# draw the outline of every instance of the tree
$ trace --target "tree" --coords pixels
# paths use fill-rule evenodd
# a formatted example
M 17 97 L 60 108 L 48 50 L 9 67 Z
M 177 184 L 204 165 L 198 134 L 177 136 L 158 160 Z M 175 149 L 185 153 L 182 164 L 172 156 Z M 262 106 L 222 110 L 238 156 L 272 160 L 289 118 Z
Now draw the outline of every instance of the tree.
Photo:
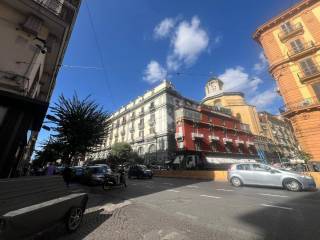
M 133 151 L 131 145 L 127 143 L 124 142 L 120 143 L 115 143 L 111 148 L 111 153 L 110 151 L 111 158 L 113 157 L 114 159 L 119 161 L 120 164 L 122 164 L 130 159 L 131 156 Z
M 52 129 L 57 133 L 54 136 L 56 140 L 64 144 L 63 155 L 62 161 L 69 163 L 76 157 L 83 156 L 88 152 L 91 152 L 92 148 L 93 147 L 102 143 L 105 137 L 108 125 L 108 120 L 109 114 L 103 111 L 103 109 L 95 102 L 89 99 L 90 95 L 81 101 L 76 94 L 70 99 L 68 99 L 61 95 L 58 100 L 51 109 L 53 115 L 48 119 L 56 126 Z
M 35 153 L 35 157 L 32 163 L 35 166 L 44 166 L 46 163 L 50 162 L 54 162 L 57 160 L 62 158 L 64 150 L 63 151 L 64 146 L 63 143 L 53 140 L 49 140 L 43 144 L 41 150 L 37 150 Z

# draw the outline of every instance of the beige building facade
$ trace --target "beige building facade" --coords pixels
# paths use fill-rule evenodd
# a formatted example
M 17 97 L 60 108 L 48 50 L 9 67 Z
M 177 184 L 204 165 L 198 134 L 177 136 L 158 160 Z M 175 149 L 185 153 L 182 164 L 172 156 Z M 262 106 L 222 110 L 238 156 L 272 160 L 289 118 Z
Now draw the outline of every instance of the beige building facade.
M 23 164 L 29 161 L 37 136 L 42 124 L 55 83 L 56 77 L 58 73 L 81 2 L 80 0 L 2 0 L 0 3 L 0 30 L 1 34 L 0 43 L 0 153 L 0 177 L 6 177 L 20 174 L 17 172 L 23 168 Z

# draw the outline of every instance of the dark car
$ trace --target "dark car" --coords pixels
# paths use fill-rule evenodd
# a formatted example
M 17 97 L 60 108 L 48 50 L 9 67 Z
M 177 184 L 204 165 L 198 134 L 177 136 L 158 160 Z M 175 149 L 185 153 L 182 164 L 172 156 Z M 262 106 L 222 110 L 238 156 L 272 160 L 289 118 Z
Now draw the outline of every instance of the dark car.
M 104 183 L 106 177 L 113 174 L 111 169 L 108 165 L 104 164 L 103 165 L 101 164 L 102 165 L 98 165 L 88 166 L 85 170 L 84 177 L 84 181 L 89 184 L 95 185 L 99 185 Z
M 142 178 L 147 178 L 151 179 L 153 175 L 153 172 L 144 165 L 134 165 L 129 168 L 128 175 L 129 178 L 135 177 L 139 179 Z
M 72 179 L 70 180 L 74 181 L 79 182 L 83 181 L 84 174 L 85 172 L 85 168 L 81 166 L 73 166 L 75 167 L 71 167 L 72 173 Z

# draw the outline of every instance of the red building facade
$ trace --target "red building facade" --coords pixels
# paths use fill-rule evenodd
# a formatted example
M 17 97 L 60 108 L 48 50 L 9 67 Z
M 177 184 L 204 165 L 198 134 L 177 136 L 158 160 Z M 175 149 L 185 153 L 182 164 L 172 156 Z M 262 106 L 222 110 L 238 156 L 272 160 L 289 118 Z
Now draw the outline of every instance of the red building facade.
M 177 146 L 177 160 L 179 163 L 183 162 L 186 167 L 194 167 L 209 164 L 226 164 L 238 161 L 247 161 L 257 159 L 257 153 L 254 144 L 254 137 L 251 133 L 248 125 L 242 123 L 236 118 L 231 115 L 231 111 L 228 109 L 220 107 L 212 107 L 201 105 L 197 109 L 193 109 L 185 107 L 180 108 L 176 110 L 176 132 L 175 137 Z

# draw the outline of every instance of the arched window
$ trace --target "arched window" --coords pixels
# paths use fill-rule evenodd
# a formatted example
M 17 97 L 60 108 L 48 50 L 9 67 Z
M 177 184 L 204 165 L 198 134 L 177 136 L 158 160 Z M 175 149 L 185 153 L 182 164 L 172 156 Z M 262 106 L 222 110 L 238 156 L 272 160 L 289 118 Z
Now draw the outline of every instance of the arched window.
M 149 153 L 153 153 L 156 152 L 156 146 L 153 144 L 152 143 L 149 147 Z
M 138 150 L 138 155 L 142 155 L 143 153 L 143 147 L 139 147 Z

